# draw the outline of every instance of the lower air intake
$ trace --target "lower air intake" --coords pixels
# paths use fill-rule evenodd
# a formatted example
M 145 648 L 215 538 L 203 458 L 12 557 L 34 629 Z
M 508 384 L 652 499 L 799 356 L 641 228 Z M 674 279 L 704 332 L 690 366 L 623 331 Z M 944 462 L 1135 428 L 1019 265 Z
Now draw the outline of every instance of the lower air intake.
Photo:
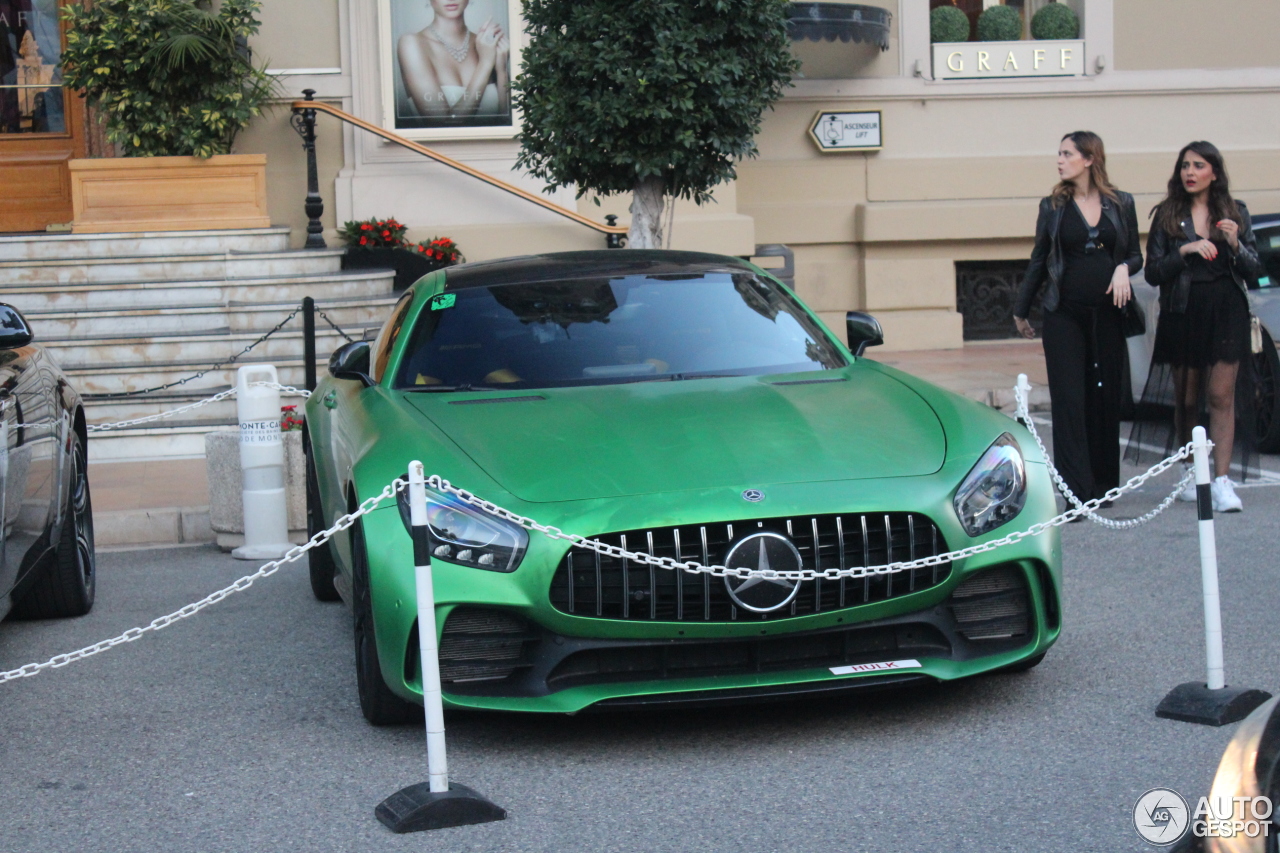
M 524 619 L 506 612 L 463 607 L 453 610 L 446 621 L 441 638 L 439 653 L 441 682 L 454 683 L 501 680 L 530 665 L 524 646 L 535 638 Z
M 954 590 L 947 603 L 952 609 L 957 629 L 969 641 L 1001 640 L 1028 635 L 1031 628 L 1031 600 L 1025 574 L 1019 565 L 1011 564 L 980 572 L 967 579 Z

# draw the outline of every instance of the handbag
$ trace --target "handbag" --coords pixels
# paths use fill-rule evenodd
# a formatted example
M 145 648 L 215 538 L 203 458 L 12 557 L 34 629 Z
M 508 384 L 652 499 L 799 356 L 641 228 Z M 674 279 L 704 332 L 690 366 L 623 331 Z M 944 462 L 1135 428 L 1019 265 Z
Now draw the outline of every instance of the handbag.
M 1122 330 L 1125 338 L 1146 335 L 1146 319 L 1144 311 L 1134 298 L 1130 298 L 1122 309 Z
M 1262 329 L 1260 319 L 1255 315 L 1250 313 L 1250 332 L 1251 352 L 1256 355 L 1263 352 L 1263 346 Z

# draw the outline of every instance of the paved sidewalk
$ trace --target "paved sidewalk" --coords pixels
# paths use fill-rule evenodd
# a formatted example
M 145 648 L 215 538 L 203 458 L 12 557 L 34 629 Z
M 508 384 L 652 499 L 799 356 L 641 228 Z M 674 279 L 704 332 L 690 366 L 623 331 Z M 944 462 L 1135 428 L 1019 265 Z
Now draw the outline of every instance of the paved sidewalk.
M 209 520 L 209 491 L 204 459 L 160 459 L 136 462 L 97 462 L 90 465 L 97 545 L 105 549 L 214 542 Z M 968 397 L 1011 413 L 1014 409 L 1012 388 L 1019 373 L 1026 373 L 1033 385 L 1031 400 L 1033 410 L 1047 408 L 1048 398 L 1042 347 L 1039 340 L 970 343 L 962 349 L 878 353 L 871 349 L 869 356 Z

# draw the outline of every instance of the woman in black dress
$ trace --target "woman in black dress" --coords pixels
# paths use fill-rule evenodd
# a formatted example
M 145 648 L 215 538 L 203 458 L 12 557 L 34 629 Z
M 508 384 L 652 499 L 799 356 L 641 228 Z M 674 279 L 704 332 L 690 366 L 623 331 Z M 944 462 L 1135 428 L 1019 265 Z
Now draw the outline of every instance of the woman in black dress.
M 1040 203 L 1035 244 L 1014 311 L 1016 330 L 1027 339 L 1036 335 L 1027 319 L 1036 293 L 1043 287 L 1044 347 L 1052 407 L 1054 463 L 1069 488 L 1082 502 L 1098 498 L 1120 483 L 1120 411 L 1122 382 L 1127 381 L 1122 309 L 1131 297 L 1129 277 L 1142 266 L 1133 196 L 1116 189 L 1107 178 L 1103 140 L 1089 131 L 1078 131 L 1062 137 L 1058 154 L 1059 185 Z
M 1198 140 L 1181 149 L 1164 199 L 1153 210 L 1154 220 L 1148 241 L 1145 274 L 1148 284 L 1160 287 L 1160 314 L 1151 369 L 1143 398 L 1143 410 L 1172 397 L 1173 424 L 1136 423 L 1127 454 L 1133 459 L 1157 441 L 1163 426 L 1166 452 L 1191 440 L 1191 430 L 1207 408 L 1209 436 L 1214 445 L 1211 493 L 1214 511 L 1231 512 L 1243 509 L 1228 474 L 1234 450 L 1243 473 L 1249 469 L 1254 449 L 1252 408 L 1251 335 L 1246 279 L 1263 274 L 1246 206 L 1232 199 L 1222 155 L 1212 143 Z M 1195 500 L 1194 484 L 1182 492 L 1183 500 Z

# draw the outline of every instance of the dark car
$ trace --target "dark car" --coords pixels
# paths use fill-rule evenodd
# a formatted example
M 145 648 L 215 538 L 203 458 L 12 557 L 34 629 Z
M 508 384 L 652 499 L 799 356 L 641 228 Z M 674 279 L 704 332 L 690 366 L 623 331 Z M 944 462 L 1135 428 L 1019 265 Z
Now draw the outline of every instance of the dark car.
M 81 398 L 46 351 L 33 343 L 33 334 L 20 312 L 8 305 L 0 304 L 0 520 L 0 617 L 41 618 L 78 616 L 89 612 L 95 599 L 95 566 L 93 524 L 87 470 L 87 429 Z

